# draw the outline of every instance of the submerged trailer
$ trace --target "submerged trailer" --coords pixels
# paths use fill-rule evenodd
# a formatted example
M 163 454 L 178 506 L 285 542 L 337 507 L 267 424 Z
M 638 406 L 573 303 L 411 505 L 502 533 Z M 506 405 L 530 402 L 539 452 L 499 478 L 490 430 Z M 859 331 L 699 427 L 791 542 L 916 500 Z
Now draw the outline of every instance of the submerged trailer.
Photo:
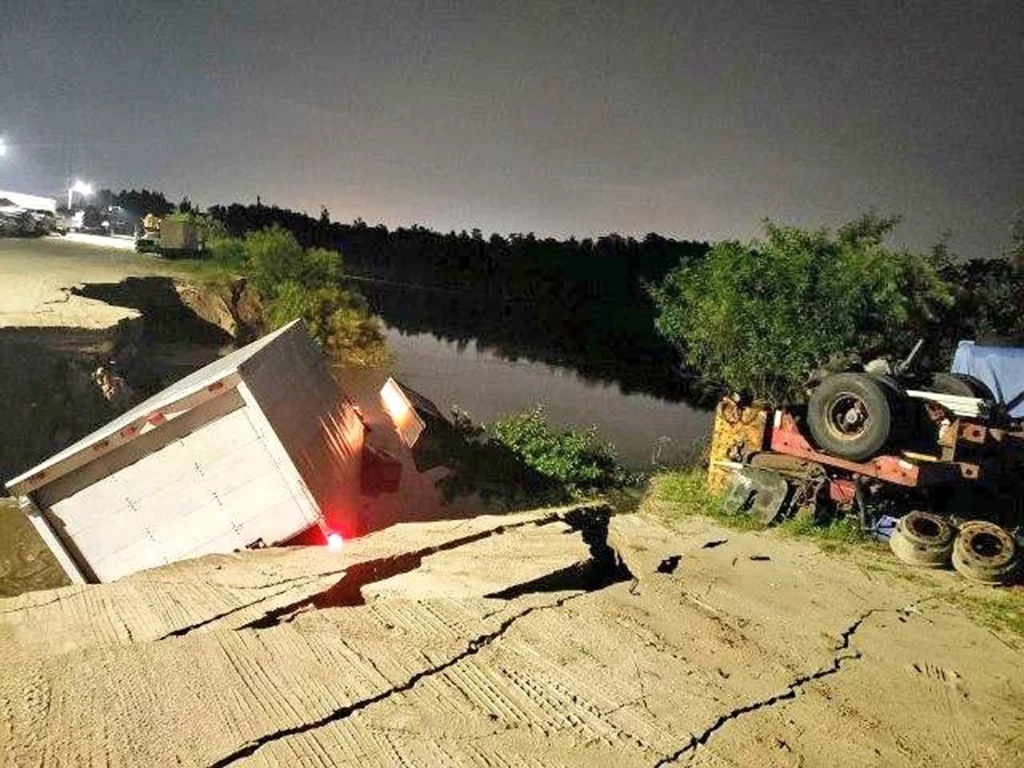
M 326 534 L 345 530 L 357 504 L 364 427 L 352 402 L 338 390 L 324 359 L 299 320 L 188 376 L 6 484 L 72 582 L 107 582 L 140 570 L 192 557 L 280 543 L 317 526 Z

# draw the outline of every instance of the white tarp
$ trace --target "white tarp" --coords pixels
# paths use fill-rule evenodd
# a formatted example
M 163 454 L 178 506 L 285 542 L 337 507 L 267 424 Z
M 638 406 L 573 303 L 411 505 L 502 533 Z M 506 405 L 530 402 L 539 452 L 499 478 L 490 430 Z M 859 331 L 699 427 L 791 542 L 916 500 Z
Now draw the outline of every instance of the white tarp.
M 15 205 L 28 210 L 44 210 L 55 214 L 57 202 L 56 199 L 52 198 L 22 193 L 0 189 L 0 199 L 4 199 L 8 200 Z

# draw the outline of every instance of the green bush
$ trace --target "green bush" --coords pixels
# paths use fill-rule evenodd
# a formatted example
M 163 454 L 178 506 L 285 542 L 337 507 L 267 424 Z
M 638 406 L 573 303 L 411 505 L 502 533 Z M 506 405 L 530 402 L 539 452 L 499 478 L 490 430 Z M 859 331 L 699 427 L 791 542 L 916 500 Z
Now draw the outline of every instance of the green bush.
M 299 317 L 305 321 L 311 334 L 335 363 L 357 365 L 379 365 L 385 363 L 388 357 L 379 324 L 359 294 L 345 290 L 340 283 L 343 273 L 343 262 L 340 253 L 320 248 L 303 249 L 292 233 L 276 225 L 265 229 L 247 233 L 244 238 L 219 237 L 207 243 L 210 261 L 231 271 L 243 273 L 255 288 L 266 311 L 268 324 L 276 329 Z
M 889 250 L 881 242 L 898 221 L 867 215 L 842 227 L 834 236 L 826 230 L 812 231 L 766 223 L 766 240 L 742 244 L 734 240 L 717 243 L 700 263 L 679 265 L 651 293 L 658 309 L 656 327 L 663 336 L 678 346 L 687 365 L 700 375 L 720 381 L 731 389 L 775 404 L 802 397 L 802 385 L 811 371 L 833 358 L 846 355 L 903 352 L 935 317 L 936 310 L 951 301 L 951 292 L 929 259 L 912 253 Z
M 558 482 L 571 492 L 577 495 L 620 487 L 637 479 L 618 463 L 613 447 L 596 443 L 596 427 L 580 432 L 569 430 L 554 432 L 549 425 L 540 405 L 528 411 L 510 416 L 493 424 L 492 431 L 495 439 L 508 448 L 525 463 L 543 475 Z
M 247 233 L 244 240 L 246 253 L 247 273 L 262 297 L 273 298 L 283 284 L 293 281 L 303 285 L 309 285 L 302 278 L 306 270 L 306 253 L 293 234 L 275 224 L 271 227 Z
M 206 242 L 207 257 L 218 265 L 235 272 L 243 272 L 247 262 L 247 254 L 244 240 L 240 238 L 220 237 Z
M 346 291 L 336 284 L 306 288 L 294 281 L 287 281 L 280 286 L 274 299 L 270 302 L 269 319 L 272 327 L 277 328 L 298 317 L 303 318 L 312 336 L 318 340 L 330 358 L 338 364 L 368 366 L 383 365 L 388 359 L 378 322 L 374 319 L 358 296 Z

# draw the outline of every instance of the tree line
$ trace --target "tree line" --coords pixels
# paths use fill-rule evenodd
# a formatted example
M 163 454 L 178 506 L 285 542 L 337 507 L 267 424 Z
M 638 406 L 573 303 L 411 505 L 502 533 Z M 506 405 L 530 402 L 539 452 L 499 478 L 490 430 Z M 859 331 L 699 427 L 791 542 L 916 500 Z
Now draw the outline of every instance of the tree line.
M 485 236 L 478 230 L 442 233 L 419 226 L 390 228 L 357 220 L 352 223 L 333 222 L 325 208 L 318 217 L 259 203 L 252 205 L 211 206 L 207 212 L 234 236 L 276 225 L 292 233 L 303 246 L 339 250 L 344 256 L 345 274 L 387 322 L 404 332 L 429 332 L 443 339 L 463 343 L 473 340 L 507 358 L 524 358 L 570 367 L 589 380 L 619 383 L 625 391 L 640 391 L 674 399 L 694 399 L 695 391 L 677 374 L 677 351 L 654 330 L 655 310 L 647 286 L 658 283 L 676 264 L 700 259 L 708 249 L 707 243 L 666 238 L 652 233 L 641 239 L 612 234 L 597 238 L 558 240 L 529 233 Z
M 233 238 L 278 225 L 303 247 L 335 250 L 344 255 L 344 275 L 389 323 L 404 332 L 429 332 L 446 340 L 477 343 L 509 359 L 523 357 L 573 368 L 588 379 L 618 383 L 624 390 L 707 403 L 718 386 L 792 392 L 803 371 L 841 353 L 903 352 L 912 337 L 926 337 L 931 366 L 947 368 L 958 339 L 1024 339 L 1024 224 L 1017 220 L 1008 252 L 990 259 L 960 260 L 941 244 L 926 254 L 911 254 L 883 246 L 899 219 L 864 216 L 831 234 L 767 223 L 767 238 L 745 244 L 728 240 L 714 245 L 650 234 L 641 239 L 612 234 L 603 237 L 559 240 L 529 233 L 485 236 L 478 230 L 442 233 L 417 225 L 395 228 L 332 221 L 326 207 L 316 216 L 258 203 L 215 205 L 206 210 L 216 229 Z M 141 216 L 148 204 L 164 211 L 174 208 L 162 194 L 144 190 L 117 193 L 118 203 Z M 755 378 L 728 372 L 744 365 L 753 366 Z M 177 210 L 197 210 L 187 199 Z

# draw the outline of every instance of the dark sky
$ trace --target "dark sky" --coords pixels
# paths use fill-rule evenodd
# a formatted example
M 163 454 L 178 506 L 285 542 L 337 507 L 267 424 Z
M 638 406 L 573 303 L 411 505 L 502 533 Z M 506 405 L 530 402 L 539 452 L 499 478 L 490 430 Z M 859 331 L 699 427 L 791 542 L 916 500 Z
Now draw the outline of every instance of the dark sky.
M 612 231 L 708 238 L 753 236 L 765 216 L 807 225 L 836 224 L 868 208 L 905 214 L 900 241 L 923 248 L 951 229 L 954 249 L 968 256 L 993 255 L 1007 247 L 1010 218 L 1024 198 L 1024 3 L 1017 1 L 649 2 L 360 2 L 285 0 L 126 2 L 122 0 L 1 0 L 0 5 L 0 132 L 13 147 L 0 162 L 0 186 L 53 193 L 64 185 L 69 171 L 101 186 L 160 188 L 176 199 L 185 193 L 202 204 L 256 198 L 317 213 L 326 204 L 335 219 L 490 231 L 590 235 Z

